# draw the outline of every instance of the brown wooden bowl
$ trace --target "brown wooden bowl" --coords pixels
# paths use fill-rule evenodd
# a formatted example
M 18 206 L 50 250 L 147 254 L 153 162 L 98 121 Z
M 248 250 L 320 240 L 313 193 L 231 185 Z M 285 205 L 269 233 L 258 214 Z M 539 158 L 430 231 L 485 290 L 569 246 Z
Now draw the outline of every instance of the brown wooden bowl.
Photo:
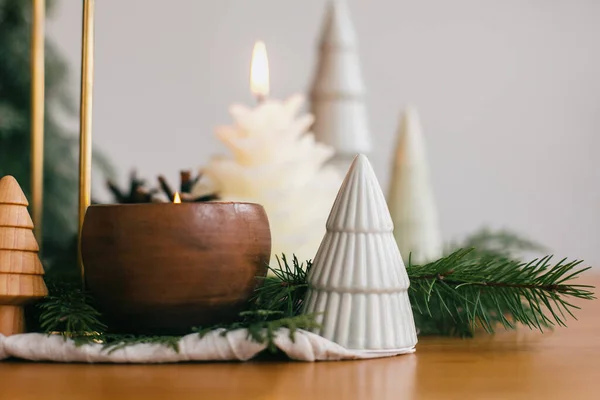
M 247 301 L 260 281 L 257 277 L 266 275 L 271 249 L 271 238 L 268 219 L 262 205 L 247 203 L 210 203 L 107 205 L 95 205 L 88 208 L 84 221 L 81 246 L 87 284 L 112 332 L 159 334 L 176 334 L 189 333 L 191 327 L 209 325 L 234 319 Z

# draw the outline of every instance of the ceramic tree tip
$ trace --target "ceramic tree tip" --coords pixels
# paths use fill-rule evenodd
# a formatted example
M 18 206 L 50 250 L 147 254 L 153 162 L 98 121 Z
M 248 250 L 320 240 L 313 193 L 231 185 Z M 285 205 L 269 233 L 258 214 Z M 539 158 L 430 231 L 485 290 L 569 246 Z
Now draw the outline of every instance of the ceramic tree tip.
M 372 232 L 376 231 L 393 232 L 393 223 L 388 210 L 385 198 L 368 158 L 362 154 L 358 154 L 351 165 L 339 191 L 326 225 L 327 229 L 331 231 L 341 231 Z

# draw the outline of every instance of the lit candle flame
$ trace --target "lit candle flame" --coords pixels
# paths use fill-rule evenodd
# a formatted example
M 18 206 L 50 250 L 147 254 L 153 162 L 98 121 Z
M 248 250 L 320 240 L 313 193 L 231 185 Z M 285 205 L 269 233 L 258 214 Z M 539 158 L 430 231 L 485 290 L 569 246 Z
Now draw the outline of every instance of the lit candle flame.
M 181 199 L 179 193 L 180 192 L 176 192 L 174 196 L 174 198 L 173 203 L 178 204 L 182 203 L 181 202 Z
M 254 46 L 253 51 L 251 67 L 251 80 L 250 87 L 251 93 L 261 100 L 265 98 L 269 95 L 270 86 L 269 77 L 269 69 L 267 53 L 265 43 L 261 41 L 257 41 Z

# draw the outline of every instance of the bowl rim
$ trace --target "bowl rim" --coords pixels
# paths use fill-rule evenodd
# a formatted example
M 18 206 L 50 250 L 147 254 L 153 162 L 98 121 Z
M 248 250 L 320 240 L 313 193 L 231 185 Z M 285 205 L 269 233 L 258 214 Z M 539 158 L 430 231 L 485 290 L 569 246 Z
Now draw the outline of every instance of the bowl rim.
M 130 208 L 137 207 L 151 207 L 149 206 L 160 207 L 171 205 L 180 207 L 201 206 L 217 206 L 238 205 L 236 204 L 263 208 L 264 210 L 264 206 L 258 203 L 248 202 L 224 201 L 220 201 L 216 201 L 200 202 L 189 202 L 175 203 L 171 202 L 131 203 L 122 203 L 100 204 L 92 204 L 87 208 L 107 208 L 126 207 Z

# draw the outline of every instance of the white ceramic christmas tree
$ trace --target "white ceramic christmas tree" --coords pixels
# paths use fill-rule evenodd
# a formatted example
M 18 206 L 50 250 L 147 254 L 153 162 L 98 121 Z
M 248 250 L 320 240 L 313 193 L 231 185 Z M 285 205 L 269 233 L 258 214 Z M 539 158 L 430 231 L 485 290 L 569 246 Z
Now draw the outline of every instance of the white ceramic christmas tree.
M 424 140 L 418 114 L 414 108 L 407 108 L 399 126 L 397 147 L 392 170 L 388 203 L 395 228 L 394 235 L 406 262 L 410 253 L 413 264 L 434 260 L 441 256 L 443 249 L 443 245 L 432 187 L 430 180 Z
M 365 87 L 361 74 L 356 35 L 347 5 L 345 0 L 332 0 L 329 4 L 321 35 L 317 65 L 311 88 L 311 110 L 315 117 L 315 124 L 313 128 L 317 140 L 334 147 L 336 154 L 332 162 L 345 173 L 356 153 L 370 153 L 371 141 L 365 102 Z
M 323 313 L 318 316 L 321 327 L 314 331 L 320 335 L 350 349 L 387 352 L 404 351 L 415 346 L 417 339 L 412 311 L 408 296 L 409 281 L 404 264 L 393 235 L 393 225 L 384 196 L 368 159 L 362 154 L 355 158 L 340 189 L 327 222 L 327 231 L 319 249 L 308 277 L 309 288 L 305 301 L 305 313 Z
M 284 102 L 268 99 L 255 108 L 235 105 L 229 110 L 235 121 L 234 125 L 217 128 L 217 137 L 232 151 L 230 156 L 214 157 L 203 170 L 204 178 L 194 189 L 196 195 L 215 191 L 223 201 L 241 201 L 258 203 L 264 206 L 270 221 L 273 255 L 296 254 L 300 260 L 313 259 L 323 235 L 327 214 L 335 198 L 336 189 L 343 178 L 334 168 L 324 166 L 333 153 L 332 147 L 315 142 L 314 136 L 307 131 L 313 122 L 311 114 L 297 115 L 304 102 L 301 96 L 295 96 Z

